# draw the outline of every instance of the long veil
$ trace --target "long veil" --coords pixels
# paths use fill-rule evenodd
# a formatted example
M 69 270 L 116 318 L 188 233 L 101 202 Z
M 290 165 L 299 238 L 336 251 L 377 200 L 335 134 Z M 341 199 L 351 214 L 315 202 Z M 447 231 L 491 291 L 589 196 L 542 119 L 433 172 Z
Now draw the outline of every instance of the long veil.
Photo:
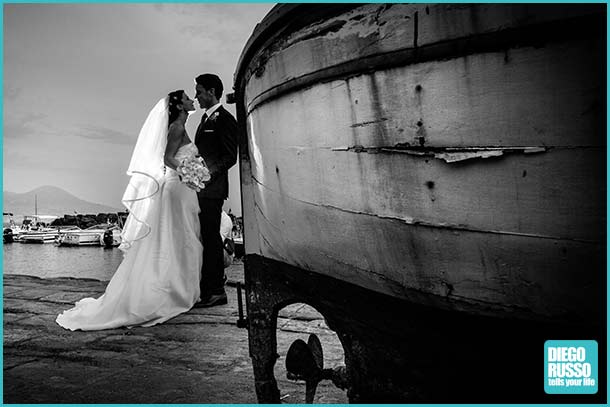
M 122 240 L 119 248 L 125 252 L 131 247 L 133 243 L 146 237 L 151 231 L 151 222 L 157 207 L 158 196 L 164 177 L 164 164 L 163 157 L 167 142 L 168 120 L 168 101 L 167 97 L 160 100 L 150 112 L 139 134 L 127 172 L 131 177 L 122 199 L 123 205 L 130 211 L 122 231 L 121 236 Z

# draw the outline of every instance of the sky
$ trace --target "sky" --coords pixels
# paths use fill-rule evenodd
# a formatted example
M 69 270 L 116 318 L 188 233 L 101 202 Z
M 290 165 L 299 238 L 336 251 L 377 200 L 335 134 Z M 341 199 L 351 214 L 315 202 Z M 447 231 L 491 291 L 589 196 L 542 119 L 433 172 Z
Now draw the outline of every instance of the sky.
M 255 27 L 272 7 L 273 3 L 221 4 L 192 3 L 120 4 L 4 4 L 3 149 L 3 189 L 12 192 L 26 192 L 44 185 L 57 186 L 84 200 L 122 208 L 120 200 L 129 179 L 125 173 L 141 126 L 151 108 L 170 91 L 183 89 L 194 98 L 194 77 L 205 72 L 217 73 L 223 81 L 226 90 L 231 90 L 233 77 L 240 54 Z M 230 197 L 224 209 L 240 214 L 239 173 L 237 165 L 230 170 Z M 197 112 L 191 115 L 187 123 L 188 134 L 193 138 L 202 113 L 196 102 Z M 227 109 L 234 114 L 234 104 Z

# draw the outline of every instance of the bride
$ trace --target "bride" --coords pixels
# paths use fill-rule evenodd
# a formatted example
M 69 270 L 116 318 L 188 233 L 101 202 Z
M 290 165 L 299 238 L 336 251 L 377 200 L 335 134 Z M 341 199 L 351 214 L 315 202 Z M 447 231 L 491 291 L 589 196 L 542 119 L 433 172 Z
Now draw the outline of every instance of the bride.
M 131 178 L 123 197 L 123 202 L 130 212 L 123 231 L 121 248 L 124 252 L 124 258 L 107 286 L 104 294 L 98 298 L 86 298 L 77 302 L 73 308 L 63 312 L 55 319 L 59 325 L 70 330 L 98 330 L 115 328 L 123 326 L 150 326 L 161 323 L 179 314 L 187 311 L 199 300 L 200 292 L 199 283 L 202 264 L 202 247 L 200 239 L 199 207 L 196 192 L 180 180 L 176 170 L 183 158 L 198 154 L 196 146 L 189 139 L 185 129 L 188 113 L 195 110 L 194 103 L 182 89 L 173 92 L 157 103 L 150 113 L 141 130 L 127 171 Z

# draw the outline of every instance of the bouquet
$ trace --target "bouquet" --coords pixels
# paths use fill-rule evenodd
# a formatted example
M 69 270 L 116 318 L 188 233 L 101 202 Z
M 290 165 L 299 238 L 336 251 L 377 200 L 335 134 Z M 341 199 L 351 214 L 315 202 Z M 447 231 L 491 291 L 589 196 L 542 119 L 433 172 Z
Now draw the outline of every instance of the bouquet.
M 200 190 L 205 188 L 205 182 L 209 181 L 211 177 L 209 170 L 205 164 L 204 159 L 200 156 L 194 154 L 183 159 L 177 169 L 177 171 L 181 177 L 181 181 L 189 187 L 199 192 Z

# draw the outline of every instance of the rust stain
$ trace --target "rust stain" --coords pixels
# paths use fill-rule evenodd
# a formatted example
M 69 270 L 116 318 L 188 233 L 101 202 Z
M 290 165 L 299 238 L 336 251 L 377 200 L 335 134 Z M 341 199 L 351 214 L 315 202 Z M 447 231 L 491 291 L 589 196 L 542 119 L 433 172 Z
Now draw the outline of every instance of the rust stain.
M 423 122 L 421 118 L 416 124 L 418 128 L 417 129 L 415 140 L 416 140 L 420 147 L 424 147 L 424 146 L 426 142 L 426 132 L 424 127 L 423 126 Z
M 360 127 L 364 127 L 369 125 L 383 122 L 389 120 L 386 118 L 380 118 L 382 119 L 372 121 L 368 121 L 364 122 L 356 123 L 350 126 L 352 128 Z

